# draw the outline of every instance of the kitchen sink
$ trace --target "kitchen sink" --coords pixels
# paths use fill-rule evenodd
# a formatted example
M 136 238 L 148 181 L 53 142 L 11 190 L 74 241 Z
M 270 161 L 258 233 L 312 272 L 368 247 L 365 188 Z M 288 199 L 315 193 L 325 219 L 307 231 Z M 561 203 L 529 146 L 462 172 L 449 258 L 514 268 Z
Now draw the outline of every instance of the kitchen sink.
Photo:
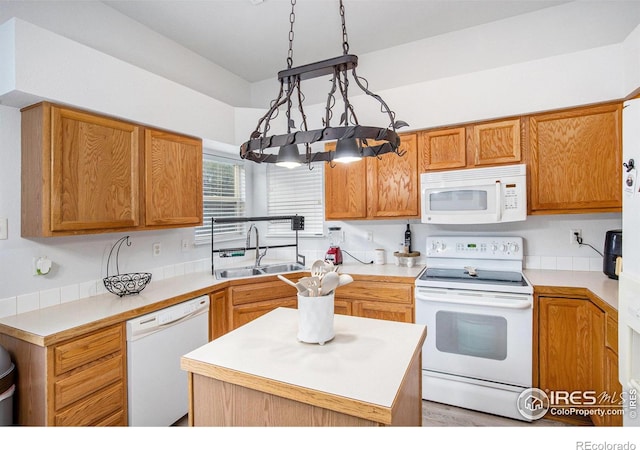
M 283 273 L 304 270 L 304 265 L 297 263 L 281 263 L 279 264 L 274 264 L 261 266 L 256 268 L 252 266 L 238 268 L 222 269 L 215 270 L 215 275 L 217 279 L 241 278 L 259 275 Z
M 265 274 L 270 274 L 288 272 L 299 271 L 304 269 L 304 265 L 297 263 L 286 263 L 284 264 L 277 264 L 267 265 L 260 268 Z

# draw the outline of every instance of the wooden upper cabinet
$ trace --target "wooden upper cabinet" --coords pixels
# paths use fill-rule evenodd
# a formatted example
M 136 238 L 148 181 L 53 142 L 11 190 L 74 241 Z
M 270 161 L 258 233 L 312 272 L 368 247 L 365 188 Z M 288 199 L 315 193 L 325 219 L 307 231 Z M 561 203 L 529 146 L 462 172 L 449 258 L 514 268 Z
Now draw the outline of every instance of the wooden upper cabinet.
M 139 224 L 139 158 L 140 128 L 132 124 L 44 103 L 22 111 L 22 236 L 55 236 L 104 229 L 114 230 L 135 227 Z
M 202 149 L 201 140 L 157 130 L 145 129 L 145 225 L 150 226 L 170 226 L 201 225 L 203 220 L 202 193 Z
M 419 160 L 420 174 L 429 171 L 471 168 L 476 166 L 497 165 L 511 163 L 518 163 L 522 160 L 520 118 L 515 118 L 444 129 L 422 131 L 419 135 Z
M 369 193 L 368 194 L 368 215 L 375 218 L 392 217 L 419 217 L 420 213 L 419 204 L 419 182 L 417 144 L 417 134 L 402 135 L 399 149 L 406 153 L 401 157 L 395 154 L 383 154 L 380 159 L 374 158 L 367 159 Z
M 329 163 L 325 163 L 325 218 L 328 220 L 347 219 L 363 219 L 367 217 L 367 179 L 366 158 L 362 160 L 345 164 L 334 163 L 332 167 Z M 325 145 L 325 151 L 335 151 L 335 143 L 329 143 Z
M 22 110 L 21 136 L 22 140 L 21 229 L 22 237 L 43 237 L 134 230 L 149 228 L 199 225 L 202 221 L 202 147 L 201 140 L 148 129 L 140 125 L 84 111 L 43 102 Z
M 333 163 L 333 167 L 327 162 L 325 166 L 325 219 L 330 220 L 381 218 L 398 218 L 419 217 L 419 181 L 417 149 L 417 138 L 415 134 L 401 135 L 400 149 L 407 152 L 402 158 L 394 154 L 385 154 L 378 158 L 368 157 L 356 162 L 345 164 Z M 335 151 L 335 143 L 330 143 L 325 146 L 326 151 Z
M 505 163 L 517 163 L 521 161 L 521 132 L 519 119 L 513 119 L 496 122 L 485 123 L 473 126 L 471 149 L 475 166 L 489 165 L 493 165 Z
M 432 170 L 464 168 L 467 164 L 466 155 L 466 148 L 465 127 L 454 128 L 439 130 L 424 131 L 420 133 L 420 151 L 419 172 L 422 173 Z
M 535 214 L 590 212 L 620 212 L 622 205 L 621 181 L 622 161 L 621 128 L 622 103 L 615 103 L 606 105 L 573 109 L 565 111 L 531 116 L 529 125 L 530 145 L 530 193 L 529 197 L 530 213 Z

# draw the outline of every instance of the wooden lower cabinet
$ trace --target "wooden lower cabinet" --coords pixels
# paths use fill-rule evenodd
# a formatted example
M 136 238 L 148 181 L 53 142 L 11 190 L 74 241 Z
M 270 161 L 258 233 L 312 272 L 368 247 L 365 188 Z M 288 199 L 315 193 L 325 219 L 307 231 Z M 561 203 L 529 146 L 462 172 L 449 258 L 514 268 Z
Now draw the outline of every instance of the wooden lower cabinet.
M 606 312 L 586 297 L 567 297 L 560 295 L 536 295 L 536 317 L 537 353 L 537 360 L 534 364 L 534 379 L 538 387 L 548 394 L 552 393 L 557 396 L 552 402 L 557 408 L 567 410 L 571 408 L 585 410 L 595 413 L 587 415 L 595 425 L 620 426 L 622 416 L 615 413 L 619 406 L 621 387 L 617 380 L 617 354 L 610 344 L 613 334 L 617 335 L 617 317 L 614 321 L 611 316 L 612 312 Z M 547 413 L 547 418 L 583 424 L 586 418 L 584 414 L 563 415 Z M 605 412 L 596 413 L 598 409 Z
M 357 280 L 336 290 L 334 308 L 335 314 L 351 315 L 355 316 L 412 323 L 414 319 L 413 281 L 409 280 L 388 277 L 383 281 L 376 281 L 368 279 Z M 286 307 L 297 308 L 297 294 L 294 289 L 278 279 L 265 281 L 248 281 L 244 284 L 230 286 L 227 291 L 227 297 L 229 330 L 237 328 L 261 316 L 278 307 Z M 294 275 L 291 279 L 299 278 L 304 275 Z
M 414 322 L 414 301 L 413 294 L 414 284 L 409 282 L 401 282 L 389 280 L 383 281 L 356 280 L 348 285 L 342 286 L 336 292 L 336 313 L 338 308 L 338 302 L 350 304 L 351 310 L 350 315 L 369 318 L 398 321 L 410 323 Z
M 227 309 L 227 296 L 226 289 L 215 291 L 209 294 L 210 301 L 209 316 L 209 323 L 210 327 L 209 332 L 209 339 L 210 341 L 219 337 L 225 334 L 230 330 Z
M 125 323 L 119 323 L 45 347 L 5 335 L 0 335 L 0 344 L 9 351 L 16 365 L 16 392 L 14 402 L 17 413 L 15 419 L 16 425 L 31 426 L 127 426 L 126 349 Z

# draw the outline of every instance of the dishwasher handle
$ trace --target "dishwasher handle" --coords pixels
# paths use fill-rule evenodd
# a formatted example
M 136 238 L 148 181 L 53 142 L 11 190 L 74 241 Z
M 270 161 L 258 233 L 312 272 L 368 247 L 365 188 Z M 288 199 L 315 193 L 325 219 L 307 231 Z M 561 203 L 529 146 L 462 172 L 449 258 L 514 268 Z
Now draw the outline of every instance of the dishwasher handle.
M 127 341 L 134 341 L 184 322 L 209 311 L 209 301 L 208 297 L 203 297 L 171 307 L 131 320 L 127 322 Z

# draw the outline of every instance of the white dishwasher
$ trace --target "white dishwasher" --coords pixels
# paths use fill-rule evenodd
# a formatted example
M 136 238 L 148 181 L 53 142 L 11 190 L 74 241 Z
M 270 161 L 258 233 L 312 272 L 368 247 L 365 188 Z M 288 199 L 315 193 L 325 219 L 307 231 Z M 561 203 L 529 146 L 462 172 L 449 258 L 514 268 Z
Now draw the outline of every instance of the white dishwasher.
M 180 358 L 186 354 L 208 342 L 208 320 L 209 300 L 208 296 L 203 296 L 127 321 L 128 426 L 170 426 L 188 413 L 188 390 L 187 373 L 180 368 Z

